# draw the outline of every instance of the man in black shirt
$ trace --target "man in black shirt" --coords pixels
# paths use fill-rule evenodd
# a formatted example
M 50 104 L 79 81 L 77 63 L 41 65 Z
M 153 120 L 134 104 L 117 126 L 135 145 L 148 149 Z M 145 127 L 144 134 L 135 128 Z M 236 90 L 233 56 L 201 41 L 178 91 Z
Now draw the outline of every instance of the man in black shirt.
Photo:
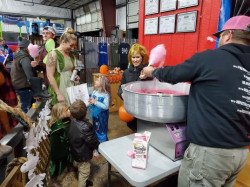
M 190 141 L 190 145 L 187 149 L 184 155 L 179 173 L 178 186 L 233 186 L 238 173 L 239 173 L 246 163 L 248 152 L 247 146 L 250 146 L 250 47 L 250 17 L 246 16 L 235 16 L 228 20 L 221 31 L 215 34 L 219 39 L 219 48 L 214 50 L 208 50 L 194 55 L 183 63 L 172 67 L 166 67 L 158 69 L 151 67 L 144 68 L 141 78 L 150 77 L 155 77 L 161 81 L 172 83 L 185 82 L 191 82 L 191 87 L 189 96 L 187 116 L 187 137 Z

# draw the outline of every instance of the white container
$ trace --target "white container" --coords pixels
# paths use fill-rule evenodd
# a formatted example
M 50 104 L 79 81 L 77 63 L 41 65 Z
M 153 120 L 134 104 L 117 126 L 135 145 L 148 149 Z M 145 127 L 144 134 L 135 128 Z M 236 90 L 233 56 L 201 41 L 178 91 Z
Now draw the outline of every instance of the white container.
M 77 74 L 77 70 L 73 70 L 70 80 L 72 81 L 76 81 L 75 80 Z

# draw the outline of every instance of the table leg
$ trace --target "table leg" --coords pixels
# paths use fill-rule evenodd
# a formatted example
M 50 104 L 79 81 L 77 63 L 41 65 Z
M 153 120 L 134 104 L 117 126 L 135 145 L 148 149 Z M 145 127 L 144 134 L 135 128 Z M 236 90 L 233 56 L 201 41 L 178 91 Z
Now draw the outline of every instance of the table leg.
M 108 163 L 108 182 L 107 186 L 110 187 L 111 187 L 111 165 L 112 164 Z

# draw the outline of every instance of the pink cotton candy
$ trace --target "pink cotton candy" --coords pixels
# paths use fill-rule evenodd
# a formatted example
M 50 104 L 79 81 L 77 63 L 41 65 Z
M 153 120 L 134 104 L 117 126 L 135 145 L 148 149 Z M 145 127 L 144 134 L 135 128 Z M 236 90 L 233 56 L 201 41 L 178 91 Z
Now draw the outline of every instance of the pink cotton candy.
M 40 51 L 39 46 L 35 44 L 34 46 L 31 42 L 28 47 L 28 50 L 31 57 L 34 58 L 38 57 Z
M 209 36 L 207 37 L 207 41 L 214 42 L 217 40 Z
M 174 96 L 179 95 L 187 95 L 183 92 L 175 91 L 175 90 L 159 89 L 142 89 L 134 91 L 137 93 L 152 94 L 156 94 L 171 95 L 176 95 Z
M 155 67 L 163 67 L 165 62 L 166 54 L 166 49 L 164 45 L 165 44 L 162 44 L 158 45 L 151 50 L 149 58 L 149 65 Z

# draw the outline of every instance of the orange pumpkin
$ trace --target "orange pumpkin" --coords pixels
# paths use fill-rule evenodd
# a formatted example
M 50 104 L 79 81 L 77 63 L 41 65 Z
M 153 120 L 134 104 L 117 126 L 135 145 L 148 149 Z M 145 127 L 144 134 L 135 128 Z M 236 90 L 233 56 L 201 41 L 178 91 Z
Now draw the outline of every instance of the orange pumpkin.
M 121 106 L 120 106 L 118 114 L 119 114 L 119 118 L 123 121 L 125 122 L 129 122 L 133 120 L 134 118 L 134 116 L 133 116 L 126 111 L 124 107 L 124 105 L 123 105 Z
M 112 78 L 109 74 L 109 76 L 107 76 L 108 82 L 111 83 L 112 83 Z
M 118 82 L 121 81 L 122 77 L 122 74 L 120 72 L 118 75 Z
M 108 74 L 109 73 L 109 69 L 107 65 L 101 65 L 99 71 L 101 74 Z
M 117 75 L 115 74 L 113 74 L 113 83 L 117 83 Z

